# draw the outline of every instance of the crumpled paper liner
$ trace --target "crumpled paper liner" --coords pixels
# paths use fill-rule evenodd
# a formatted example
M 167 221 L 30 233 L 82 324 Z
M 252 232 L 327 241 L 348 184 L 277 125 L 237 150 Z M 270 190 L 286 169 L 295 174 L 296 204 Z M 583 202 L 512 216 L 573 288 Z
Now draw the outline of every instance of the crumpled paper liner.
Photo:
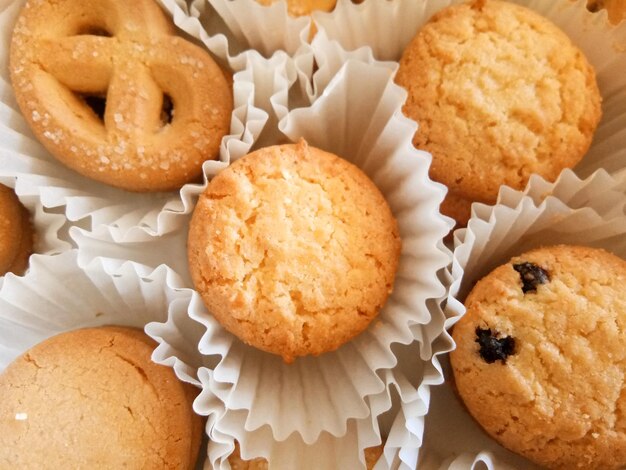
M 204 390 L 194 404 L 195 411 L 203 415 L 208 415 L 207 430 L 210 438 L 208 445 L 209 458 L 203 468 L 228 469 L 227 459 L 234 449 L 235 438 L 242 443 L 242 454 L 245 459 L 263 457 L 270 460 L 272 468 L 327 469 L 364 468 L 363 449 L 384 443 L 384 452 L 376 466 L 376 470 L 393 469 L 407 470 L 416 468 L 424 425 L 424 416 L 427 412 L 431 386 L 442 383 L 441 371 L 437 363 L 425 362 L 420 359 L 420 346 L 416 342 L 409 345 L 396 345 L 393 352 L 399 357 L 396 370 L 384 372 L 385 391 L 366 399 L 372 413 L 364 418 L 349 421 L 346 433 L 338 438 L 324 431 L 313 444 L 306 444 L 296 432 L 283 442 L 276 442 L 268 426 L 254 432 L 246 432 L 238 437 L 233 437 L 243 432 L 238 417 L 225 410 L 223 402 L 212 391 L 221 384 L 214 382 L 207 368 L 199 368 L 199 378 Z M 198 357 L 186 356 L 184 351 L 189 349 L 191 335 L 198 335 L 197 323 L 204 320 L 191 312 L 204 309 L 200 298 L 195 292 L 191 301 L 178 300 L 171 305 L 167 323 L 150 323 L 145 330 L 161 344 L 153 356 L 159 363 L 179 366 L 177 373 L 181 379 L 188 381 L 198 363 Z M 204 355 L 201 359 L 207 367 L 215 367 L 220 356 Z M 286 397 L 285 402 L 292 406 L 292 402 Z
M 190 321 L 201 322 L 204 332 L 199 347 L 205 365 L 197 372 L 204 390 L 195 403 L 196 412 L 208 415 L 209 459 L 217 468 L 227 468 L 225 460 L 233 448 L 233 439 L 240 441 L 243 456 L 263 455 L 280 468 L 287 468 L 297 455 L 328 455 L 328 469 L 347 461 L 357 466 L 359 451 L 382 442 L 378 418 L 392 407 L 392 389 L 398 389 L 401 399 L 393 409 L 383 468 L 402 461 L 406 468 L 415 468 L 425 416 L 428 406 L 430 385 L 442 382 L 441 372 L 434 355 L 450 348 L 449 340 L 441 340 L 445 324 L 440 305 L 446 287 L 438 277 L 450 261 L 442 240 L 451 227 L 451 220 L 440 216 L 438 207 L 445 194 L 444 188 L 428 179 L 430 155 L 414 149 L 411 143 L 416 125 L 402 116 L 400 109 L 407 94 L 392 82 L 392 69 L 351 60 L 339 70 L 312 106 L 291 111 L 279 123 L 279 130 L 292 141 L 304 137 L 310 144 L 341 155 L 364 170 L 382 191 L 398 220 L 404 245 L 394 291 L 379 317 L 366 332 L 336 351 L 316 357 L 299 358 L 293 365 L 285 365 L 279 357 L 249 347 L 230 334 L 207 312 L 198 295 L 194 295 L 188 310 Z M 182 315 L 160 326 L 162 344 L 181 341 L 174 324 L 182 321 Z M 396 350 L 415 341 L 410 372 L 399 366 Z M 314 468 L 318 459 L 299 460 L 299 468 Z
M 227 63 L 233 71 L 239 71 L 245 68 L 246 55 L 251 52 L 269 58 L 276 53 L 294 56 L 307 42 L 311 21 L 310 17 L 295 18 L 288 15 L 286 5 L 281 1 L 266 7 L 253 0 L 191 0 L 187 2 L 180 0 L 158 0 L 162 7 L 171 14 L 176 25 L 188 34 L 201 42 L 215 55 Z
M 13 25 L 24 0 L 11 0 L 0 13 L 0 157 L 2 161 L 2 174 L 16 177 L 18 187 L 23 195 L 38 196 L 44 208 L 64 211 L 69 220 L 76 221 L 90 217 L 92 229 L 105 225 L 114 241 L 137 242 L 177 230 L 186 223 L 185 215 L 191 213 L 196 196 L 203 191 L 207 180 L 229 164 L 231 158 L 237 158 L 246 154 L 264 127 L 268 118 L 267 113 L 255 107 L 253 91 L 246 81 L 235 75 L 233 85 L 234 109 L 231 121 L 231 133 L 222 139 L 219 160 L 204 162 L 204 184 L 187 184 L 177 193 L 131 193 L 90 180 L 66 168 L 49 154 L 34 138 L 18 109 L 10 83 L 8 67 L 8 52 Z M 250 52 L 240 56 L 241 70 L 245 73 L 246 69 L 255 67 L 249 57 L 257 57 L 257 53 Z
M 587 245 L 606 249 L 626 259 L 626 178 L 620 177 L 617 182 L 605 172 L 599 171 L 581 182 L 572 172 L 565 172 L 557 182 L 552 184 L 536 177 L 531 180 L 525 194 L 508 188 L 501 188 L 498 203 L 494 206 L 474 204 L 474 215 L 466 229 L 456 230 L 454 238 L 454 256 L 451 271 L 453 281 L 446 308 L 447 326 L 451 326 L 466 312 L 462 302 L 475 282 L 512 257 L 536 247 L 562 243 Z M 539 468 L 503 448 L 485 434 L 469 415 L 452 390 L 450 384 L 435 389 L 431 410 L 427 418 L 421 468 L 430 469 L 447 468 L 456 470 L 479 468 L 497 469 L 512 468 Z M 444 361 L 447 377 L 451 374 L 448 364 Z
M 596 70 L 599 87 L 603 98 L 603 117 L 595 135 L 594 141 L 588 153 L 576 167 L 575 172 L 579 177 L 585 178 L 602 167 L 612 175 L 626 168 L 626 67 L 626 21 L 615 27 L 609 24 L 606 11 L 591 13 L 586 8 L 586 0 L 557 0 L 553 1 L 537 0 L 512 0 L 518 4 L 525 6 L 544 16 L 560 27 L 585 54 Z M 329 38 L 338 41 L 347 51 L 369 45 L 378 60 L 399 60 L 404 49 L 426 21 L 436 12 L 452 4 L 462 3 L 466 0 L 422 0 L 406 1 L 366 0 L 357 6 L 348 0 L 339 0 L 336 9 L 331 13 L 315 12 L 313 17 L 320 30 Z
M 167 318 L 170 305 L 174 308 L 177 302 L 189 299 L 191 291 L 182 289 L 180 278 L 170 269 L 164 266 L 154 269 L 131 262 L 111 266 L 106 259 L 95 260 L 87 266 L 80 267 L 77 262 L 77 250 L 71 250 L 55 256 L 35 256 L 31 258 L 30 269 L 23 278 L 7 274 L 0 289 L 0 371 L 14 359 L 28 349 L 49 337 L 62 332 L 81 328 L 108 325 L 130 326 L 140 328 L 152 321 L 163 321 Z M 188 381 L 198 384 L 195 375 L 188 374 Z M 184 377 L 186 369 L 178 367 L 177 374 Z
M 259 113 L 264 113 L 264 125 L 246 135 L 245 141 L 254 141 L 252 149 L 274 144 L 288 139 L 279 129 L 279 121 L 285 118 L 291 109 L 301 106 L 309 106 L 321 96 L 328 85 L 347 61 L 357 61 L 394 72 L 397 68 L 397 63 L 376 61 L 369 48 L 362 48 L 356 51 L 346 51 L 335 41 L 330 40 L 321 31 L 309 47 L 291 59 L 285 54 L 276 54 L 267 60 L 257 54 L 251 54 L 245 69 L 236 74 L 238 84 L 245 92 Z M 157 238 L 142 237 L 144 230 L 138 226 L 123 233 L 112 226 L 100 225 L 89 230 L 73 227 L 70 231 L 72 238 L 80 248 L 81 262 L 87 262 L 99 256 L 130 260 L 153 266 L 163 263 L 173 268 L 189 281 L 185 252 L 187 220 L 180 229 L 164 234 Z M 233 160 L 246 153 L 248 146 L 242 147 L 231 152 Z M 187 202 L 191 206 L 195 205 L 195 198 Z M 207 186 L 203 186 L 196 191 L 201 192 Z

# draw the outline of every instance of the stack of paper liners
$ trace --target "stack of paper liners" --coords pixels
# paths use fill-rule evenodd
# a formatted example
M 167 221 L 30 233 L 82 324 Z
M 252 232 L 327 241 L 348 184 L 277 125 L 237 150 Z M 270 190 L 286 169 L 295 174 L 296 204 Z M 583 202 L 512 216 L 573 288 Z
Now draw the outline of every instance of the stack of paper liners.
M 199 344 L 205 366 L 197 372 L 204 391 L 195 403 L 195 411 L 208 416 L 209 457 L 215 468 L 224 468 L 235 439 L 239 441 L 244 455 L 265 457 L 279 468 L 290 468 L 289 463 L 298 462 L 298 468 L 319 468 L 321 456 L 327 455 L 329 468 L 358 468 L 358 459 L 364 449 L 384 442 L 378 420 L 389 410 L 385 456 L 381 469 L 401 461 L 406 468 L 415 468 L 424 418 L 428 406 L 429 386 L 442 381 L 435 354 L 450 349 L 451 343 L 445 335 L 441 301 L 447 286 L 438 278 L 451 259 L 442 242 L 452 223 L 440 215 L 438 207 L 445 193 L 444 188 L 428 179 L 430 155 L 413 149 L 411 141 L 416 125 L 402 116 L 401 109 L 406 93 L 392 81 L 392 69 L 349 60 L 334 76 L 311 106 L 290 111 L 279 121 L 279 129 L 291 142 L 303 137 L 312 145 L 336 153 L 361 168 L 381 190 L 398 221 L 403 244 L 399 268 L 393 292 L 377 320 L 362 334 L 338 350 L 315 357 L 298 358 L 292 365 L 285 365 L 280 358 L 247 346 L 224 330 L 205 308 L 197 295 L 188 307 L 188 318 L 183 311 L 169 317 L 167 324 L 150 326 L 148 332 L 158 331 L 159 341 L 170 350 L 174 361 L 178 342 L 186 341 L 177 331 L 184 322 L 200 322 L 206 330 Z M 400 400 L 393 402 L 394 389 L 399 393 Z M 304 459 L 305 454 L 320 456 L 316 459 Z M 405 352 L 413 342 L 412 354 Z

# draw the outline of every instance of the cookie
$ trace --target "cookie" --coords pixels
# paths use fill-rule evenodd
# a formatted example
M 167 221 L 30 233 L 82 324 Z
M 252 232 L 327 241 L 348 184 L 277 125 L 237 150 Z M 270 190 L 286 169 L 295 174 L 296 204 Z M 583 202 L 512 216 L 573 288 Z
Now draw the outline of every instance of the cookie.
M 549 469 L 617 469 L 626 467 L 626 335 L 626 261 L 600 249 L 560 245 L 530 251 L 497 268 L 476 284 L 465 302 L 467 312 L 452 331 L 457 348 L 450 356 L 457 389 L 469 411 L 490 435 L 506 447 Z
M 324 11 L 328 12 L 333 10 L 336 4 L 336 0 L 286 0 L 288 12 L 290 16 L 298 17 L 312 14 L 315 11 Z M 255 0 L 260 4 L 268 6 L 282 0 Z
M 263 458 L 258 458 L 250 460 L 244 460 L 241 458 L 239 445 L 236 441 L 234 452 L 229 456 L 228 461 L 231 467 L 231 470 L 269 470 L 269 463 Z M 383 445 L 372 447 L 365 449 L 366 470 L 372 470 L 383 453 Z
M 173 25 L 154 0 L 28 0 L 19 16 L 12 37 L 10 55 L 10 74 L 17 101 L 24 116 L 38 139 L 54 157 L 80 174 L 106 184 L 132 191 L 162 191 L 173 190 L 201 178 L 203 161 L 217 158 L 222 137 L 228 133 L 233 105 L 231 88 L 221 69 L 204 50 L 175 35 Z
M 103 327 L 78 330 L 58 335 L 35 346 L 11 364 L 0 376 L 0 468 L 16 468 L 59 469 L 64 468 L 193 469 L 201 441 L 202 421 L 192 410 L 191 405 L 196 393 L 194 387 L 178 381 L 172 369 L 152 363 L 150 356 L 156 345 L 140 330 L 117 327 Z
M 555 180 L 563 169 L 573 167 L 587 152 L 601 116 L 601 98 L 593 69 L 582 53 L 565 34 L 549 21 L 530 10 L 512 3 L 493 0 L 478 0 L 445 8 L 432 17 L 407 47 L 402 56 L 396 82 L 408 90 L 408 98 L 403 110 L 408 117 L 418 122 L 419 126 L 414 138 L 414 145 L 433 154 L 431 177 L 447 185 L 451 192 L 464 199 L 494 204 L 501 184 L 523 190 L 531 174 L 536 173 L 551 181 Z
M 19 275 L 23 274 L 27 267 L 29 257 L 33 253 L 34 235 L 29 212 L 20 202 L 13 190 L 0 184 L 0 276 L 10 272 Z
M 374 184 L 357 167 L 334 155 L 312 147 L 302 140 L 297 145 L 283 145 L 263 148 L 240 159 L 213 179 L 200 197 L 192 218 L 188 240 L 188 259 L 193 281 L 207 308 L 225 328 L 250 345 L 281 356 L 288 363 L 298 356 L 315 355 L 334 350 L 364 330 L 380 311 L 392 289 L 401 247 L 397 224 L 384 198 Z
M 609 21 L 613 24 L 617 24 L 626 18 L 626 2 L 623 0 L 590 0 L 588 3 L 588 8 L 592 11 L 597 11 L 601 9 L 606 9 L 609 17 Z
M 449 191 L 442 203 L 440 208 L 440 212 L 445 215 L 454 219 L 459 227 L 465 227 L 467 224 L 471 216 L 471 207 L 472 201 L 463 198 Z

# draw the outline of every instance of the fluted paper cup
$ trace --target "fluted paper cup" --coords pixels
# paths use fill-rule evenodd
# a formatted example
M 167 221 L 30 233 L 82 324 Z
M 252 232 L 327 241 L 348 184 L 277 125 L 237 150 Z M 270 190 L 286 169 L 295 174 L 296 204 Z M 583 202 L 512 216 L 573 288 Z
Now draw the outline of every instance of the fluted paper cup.
M 232 70 L 239 71 L 245 67 L 245 51 L 252 50 L 267 58 L 279 51 L 293 57 L 301 47 L 306 46 L 312 22 L 309 16 L 292 17 L 288 14 L 285 2 L 278 2 L 268 6 L 262 5 L 254 0 L 191 0 L 187 2 L 180 0 L 158 0 L 161 5 L 171 14 L 176 25 L 188 34 L 201 42 L 214 54 L 228 63 Z
M 539 178 L 532 179 L 525 194 L 505 188 L 501 188 L 498 203 L 492 207 L 480 204 L 474 205 L 474 215 L 467 228 L 456 231 L 452 276 L 454 280 L 451 288 L 446 310 L 449 326 L 466 313 L 462 302 L 475 282 L 512 257 L 537 247 L 558 244 L 584 245 L 603 248 L 626 259 L 626 200 L 625 181 L 621 180 L 615 185 L 615 180 L 604 173 L 597 173 L 582 181 L 571 173 L 564 173 L 556 183 L 549 184 Z M 484 464 L 488 469 L 513 468 L 538 468 L 522 458 L 504 449 L 479 428 L 457 398 L 450 385 L 446 384 L 434 391 L 433 404 L 427 420 L 423 451 L 424 464 L 419 467 L 429 469 L 448 468 L 457 470 L 479 468 Z M 447 377 L 452 374 L 444 360 Z M 546 187 L 550 192 L 546 196 Z
M 142 328 L 151 321 L 164 321 L 168 315 L 168 309 L 182 299 L 187 301 L 191 294 L 189 290 L 181 289 L 181 279 L 170 269 L 164 266 L 154 269 L 131 262 L 112 266 L 104 259 L 95 260 L 87 266 L 80 267 L 77 262 L 77 250 L 71 250 L 55 256 L 38 256 L 31 258 L 30 270 L 22 277 L 7 274 L 0 289 L 0 370 L 4 369 L 15 358 L 36 344 L 56 334 L 80 328 L 108 325 L 115 325 Z M 177 373 L 192 383 L 198 383 L 194 373 L 185 375 L 187 369 L 178 367 Z
M 586 0 L 557 0 L 553 1 L 537 0 L 512 0 L 513 2 L 534 10 L 560 27 L 584 53 L 596 71 L 598 83 L 603 100 L 603 116 L 589 152 L 573 170 L 579 178 L 586 178 L 596 171 L 605 171 L 614 176 L 626 168 L 626 71 L 626 21 L 617 26 L 610 26 L 605 9 L 593 14 L 586 9 Z M 366 0 L 357 6 L 348 0 L 339 0 L 336 9 L 331 13 L 315 12 L 313 16 L 318 28 L 330 39 L 338 41 L 345 49 L 352 50 L 366 46 L 371 48 L 375 57 L 381 60 L 399 60 L 406 46 L 433 14 L 450 5 L 462 3 L 466 0 L 422 0 L 406 1 Z
M 409 468 L 415 468 L 424 420 L 428 406 L 430 385 L 442 382 L 442 376 L 435 355 L 449 349 L 451 344 L 445 333 L 441 302 L 446 290 L 446 278 L 440 278 L 450 259 L 442 241 L 451 226 L 451 220 L 440 215 L 438 208 L 446 189 L 428 179 L 430 155 L 415 149 L 411 142 L 416 125 L 402 116 L 401 109 L 406 93 L 392 82 L 392 69 L 356 61 L 348 61 L 333 77 L 313 105 L 288 112 L 278 123 L 284 138 L 294 141 L 304 137 L 311 145 L 336 153 L 361 168 L 381 190 L 398 221 L 403 245 L 394 291 L 383 310 L 367 331 L 337 350 L 317 357 L 305 357 L 288 366 L 278 357 L 247 346 L 224 329 L 205 308 L 196 293 L 188 308 L 189 319 L 199 324 L 203 333 L 199 348 L 204 364 L 197 373 L 204 390 L 195 403 L 195 411 L 208 416 L 209 456 L 211 465 L 226 469 L 226 458 L 233 448 L 233 438 L 240 442 L 243 455 L 263 455 L 279 468 L 286 468 L 300 452 L 319 455 L 329 452 L 329 468 L 341 468 L 341 462 L 358 463 L 359 452 L 382 441 L 379 418 L 393 408 L 385 460 L 389 466 L 401 461 Z M 181 339 L 173 325 L 185 318 L 182 314 L 158 326 L 162 345 Z M 399 366 L 399 350 L 414 342 L 413 358 Z M 395 388 L 402 397 L 397 407 L 391 407 Z M 315 468 L 316 460 L 300 462 L 300 468 Z

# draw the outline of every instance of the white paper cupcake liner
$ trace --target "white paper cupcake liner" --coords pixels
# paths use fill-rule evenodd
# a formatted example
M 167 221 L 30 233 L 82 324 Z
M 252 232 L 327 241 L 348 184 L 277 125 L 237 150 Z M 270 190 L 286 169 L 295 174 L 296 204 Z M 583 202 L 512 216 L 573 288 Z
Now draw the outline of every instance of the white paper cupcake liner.
M 342 459 L 358 459 L 358 451 L 381 442 L 378 417 L 391 407 L 392 389 L 397 388 L 402 396 L 401 404 L 392 413 L 396 423 L 387 440 L 388 465 L 398 458 L 412 469 L 417 457 L 431 385 L 443 381 L 440 369 L 433 355 L 450 348 L 450 342 L 441 336 L 445 326 L 440 304 L 445 287 L 438 277 L 449 262 L 448 252 L 441 241 L 451 227 L 451 220 L 441 216 L 437 210 L 446 189 L 428 179 L 430 155 L 416 150 L 411 143 L 416 125 L 401 115 L 401 107 L 407 93 L 393 83 L 391 69 L 352 60 L 341 68 L 312 106 L 291 111 L 279 123 L 280 131 L 292 141 L 304 137 L 310 144 L 341 155 L 364 170 L 382 191 L 398 220 L 404 245 L 394 291 L 379 317 L 367 331 L 338 350 L 318 357 L 305 357 L 288 366 L 278 357 L 247 346 L 229 333 L 209 314 L 196 293 L 189 306 L 189 317 L 202 325 L 204 332 L 199 348 L 205 365 L 198 372 L 204 391 L 194 404 L 198 413 L 209 415 L 210 461 L 219 468 L 226 468 L 224 458 L 232 451 L 233 438 L 239 441 L 244 455 L 265 455 L 279 468 L 286 468 L 299 451 L 320 456 L 329 451 L 341 459 L 329 461 L 330 468 L 337 468 Z M 149 325 L 147 332 L 159 327 L 159 340 L 165 345 L 182 340 L 175 325 L 183 319 L 183 314 L 162 325 Z M 399 366 L 395 349 L 416 341 L 411 375 Z
M 287 14 L 286 4 L 279 2 L 266 7 L 253 0 L 191 0 L 187 2 L 180 0 L 158 0 L 165 10 L 171 14 L 176 25 L 188 34 L 201 42 L 215 55 L 228 63 L 232 70 L 239 71 L 245 67 L 247 51 L 269 58 L 279 51 L 293 57 L 302 46 L 307 44 L 311 22 L 310 17 L 293 18 Z
M 224 22 L 227 28 L 240 43 L 240 47 L 257 50 L 265 56 L 269 57 L 278 50 L 282 50 L 293 56 L 302 45 L 306 43 L 311 25 L 311 20 L 309 16 L 292 17 L 288 14 L 286 2 L 277 2 L 267 6 L 262 5 L 255 0 L 207 0 Z
M 560 27 L 585 54 L 596 70 L 599 87 L 603 98 L 603 117 L 598 128 L 592 145 L 588 153 L 573 171 L 583 179 L 602 167 L 612 175 L 626 168 L 626 69 L 626 21 L 615 27 L 608 23 L 606 11 L 591 13 L 586 9 L 586 0 L 557 0 L 553 1 L 537 0 L 511 0 L 541 14 Z M 336 9 L 331 13 L 315 12 L 313 17 L 320 30 L 324 32 L 328 38 L 336 40 L 348 51 L 365 46 L 371 47 L 376 58 L 387 60 L 399 60 L 404 49 L 426 21 L 436 12 L 449 5 L 461 3 L 466 0 L 402 0 L 398 1 L 378 0 L 366 0 L 357 6 L 348 0 L 339 0 Z
M 386 388 L 382 392 L 368 397 L 367 404 L 371 411 L 368 417 L 349 420 L 344 436 L 336 437 L 324 431 L 313 444 L 306 444 L 298 433 L 293 433 L 285 441 L 277 442 L 268 426 L 252 431 L 243 430 L 240 414 L 225 410 L 223 403 L 213 391 L 225 385 L 215 382 L 206 366 L 198 371 L 203 390 L 193 406 L 197 413 L 208 416 L 207 431 L 209 436 L 208 455 L 204 468 L 229 469 L 228 458 L 233 451 L 236 440 L 240 442 L 242 455 L 246 459 L 262 457 L 271 461 L 271 468 L 312 470 L 322 468 L 327 469 L 364 468 L 362 460 L 363 448 L 384 444 L 384 451 L 375 468 L 379 470 L 396 469 L 407 470 L 416 468 L 424 425 L 424 416 L 427 412 L 431 386 L 440 384 L 442 379 L 438 364 L 420 361 L 419 343 L 408 345 L 398 345 L 393 349 L 398 358 L 398 365 L 394 371 L 387 370 L 381 376 Z M 198 336 L 197 321 L 204 321 L 187 313 L 203 307 L 200 297 L 196 293 L 191 301 L 179 300 L 172 303 L 167 323 L 152 323 L 146 326 L 146 332 L 161 344 L 153 356 L 158 363 L 176 365 L 179 378 L 190 381 L 199 359 L 211 368 L 220 360 L 218 355 L 205 355 L 200 359 L 190 348 L 190 338 Z M 217 342 L 228 342 L 229 338 L 221 337 Z M 289 407 L 294 406 L 289 395 Z
M 531 179 L 525 194 L 506 188 L 501 189 L 498 202 L 494 207 L 475 203 L 473 217 L 466 228 L 455 231 L 452 271 L 453 282 L 446 308 L 449 327 L 466 312 L 462 302 L 473 284 L 496 267 L 506 262 L 512 257 L 537 247 L 563 243 L 585 245 L 604 248 L 626 259 L 626 181 L 619 180 L 618 185 L 607 173 L 600 171 L 581 182 L 572 172 L 564 172 L 556 183 L 550 184 L 537 177 Z M 522 458 L 509 452 L 488 437 L 472 419 L 455 395 L 449 384 L 434 390 L 433 405 L 428 416 L 422 457 L 424 461 L 419 467 L 427 469 L 448 468 L 457 470 L 475 468 L 499 469 L 504 468 L 538 468 Z
M 82 268 L 77 265 L 77 250 L 73 250 L 54 256 L 38 256 L 31 258 L 31 267 L 23 278 L 8 274 L 0 288 L 0 371 L 18 356 L 36 344 L 55 334 L 80 328 L 107 325 L 129 326 L 142 328 L 151 321 L 163 321 L 168 317 L 168 307 L 183 299 L 188 300 L 192 292 L 180 288 L 181 281 L 172 270 L 164 266 L 155 270 L 130 262 L 111 267 L 106 260 L 97 260 Z M 179 376 L 184 376 L 184 369 L 177 371 Z
M 125 191 L 92 181 L 66 168 L 52 157 L 34 138 L 16 105 L 9 78 L 8 65 L 8 52 L 13 25 L 24 0 L 14 0 L 7 3 L 6 8 L 0 12 L 0 156 L 2 160 L 2 174 L 15 176 L 25 195 L 38 196 L 44 208 L 62 210 L 72 222 L 89 217 L 93 229 L 106 225 L 114 241 L 135 242 L 168 233 L 178 229 L 185 223 L 185 216 L 192 211 L 194 198 L 205 188 L 206 180 L 228 165 L 231 159 L 245 155 L 261 132 L 268 118 L 268 114 L 254 106 L 254 91 L 235 74 L 233 83 L 234 109 L 231 120 L 230 134 L 222 139 L 219 160 L 204 162 L 204 184 L 186 184 L 179 192 L 138 194 Z M 258 53 L 249 52 L 240 57 L 241 70 L 255 66 L 250 63 Z

